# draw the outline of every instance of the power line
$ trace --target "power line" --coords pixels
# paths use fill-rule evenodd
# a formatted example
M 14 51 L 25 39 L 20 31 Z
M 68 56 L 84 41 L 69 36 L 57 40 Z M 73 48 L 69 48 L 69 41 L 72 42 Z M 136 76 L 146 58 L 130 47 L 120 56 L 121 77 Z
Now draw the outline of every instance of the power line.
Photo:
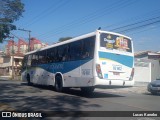
M 56 6 L 54 9 L 53 4 L 47 9 L 41 12 L 39 15 L 35 16 L 33 20 L 31 21 L 33 22 L 31 22 L 25 26 L 25 27 L 35 24 L 33 23 L 37 23 L 47 17 L 44 17 L 54 13 L 61 7 L 68 3 L 68 1 L 61 1 L 59 2 L 58 0 L 58 4 L 56 3 L 57 6 Z
M 109 9 L 108 7 L 105 7 L 105 8 L 99 10 L 96 10 L 92 13 L 87 15 L 81 18 L 79 18 L 75 20 L 70 22 L 71 22 L 65 25 L 63 25 L 46 33 L 39 36 L 43 36 L 47 34 L 53 33 L 53 32 L 55 30 L 55 31 L 61 31 L 63 29 L 64 30 L 66 28 L 73 26 L 73 25 L 81 22 L 89 18 L 89 17 L 95 16 L 96 14 L 99 14 L 100 12 L 103 12 L 105 10 Z M 117 2 L 115 2 L 110 7 L 118 3 Z M 106 9 L 106 8 L 108 8 Z M 118 2 L 119 3 L 119 2 Z M 63 28 L 64 28 L 64 29 Z
M 90 15 L 89 15 L 83 19 L 76 22 L 77 27 L 75 28 L 79 27 L 79 26 L 89 22 L 92 23 L 90 22 L 96 19 L 96 18 L 100 18 L 100 17 L 110 13 L 112 13 L 110 12 L 116 8 L 119 8 L 123 5 L 127 3 L 127 2 L 124 1 L 116 3 L 118 2 L 116 0 L 116 2 L 112 4 L 108 7 L 104 7 L 106 8 L 101 11 L 96 12 L 96 14 L 94 13 Z M 74 28 L 72 26 L 76 25 L 75 24 L 71 24 L 66 27 L 64 28 L 66 29 L 61 29 L 58 31 L 54 32 L 54 34 L 52 34 L 52 36 L 55 35 L 62 33 L 65 31 Z
M 20 37 L 19 37 L 11 32 L 10 32 L 12 35 L 18 39 L 20 39 Z
M 144 32 L 150 30 L 156 29 L 156 28 L 160 27 L 160 26 L 154 26 L 156 27 L 151 27 L 147 29 L 146 29 L 136 32 L 129 31 L 132 32 L 131 35 Z
M 113 31 L 123 29 L 129 27 L 131 27 L 135 25 L 140 24 L 147 22 L 149 22 L 156 19 L 160 18 L 160 16 L 152 18 L 145 20 L 144 20 L 130 24 L 120 27 L 112 29 L 110 30 Z
M 54 4 L 50 4 L 52 5 L 46 9 L 45 9 L 37 15 L 35 16 L 31 19 L 30 20 L 29 22 L 28 20 L 28 24 L 23 27 L 25 27 L 30 25 L 36 21 L 34 20 L 37 20 L 48 11 L 54 7 L 52 6 L 56 3 L 52 3 Z
M 22 29 L 17 29 L 25 32 L 28 32 L 29 38 L 28 37 L 29 43 L 28 47 L 29 45 L 28 49 L 28 53 L 30 50 L 30 46 L 31 34 L 30 36 L 31 31 L 30 30 Z
M 152 22 L 144 24 L 144 25 L 137 26 L 130 28 L 120 31 L 121 32 L 127 32 L 132 31 L 138 29 L 143 28 L 147 26 L 155 24 L 159 24 L 160 22 L 160 20 L 158 20 L 153 22 Z
M 101 15 L 99 12 L 95 14 L 92 14 L 92 16 L 88 18 L 87 17 L 84 19 L 83 19 L 79 22 L 75 21 L 75 23 L 80 24 L 78 25 L 84 24 L 88 22 L 90 22 L 96 19 L 97 18 L 101 17 L 99 16 L 109 15 L 107 14 L 111 13 L 111 11 L 120 9 L 121 8 L 125 6 L 130 6 L 128 5 L 132 3 L 127 1 L 119 2 L 115 1 L 117 2 L 111 5 L 113 6 L 109 5 L 111 6 L 105 8 L 105 10 L 104 8 L 102 13 L 101 11 Z M 62 33 L 67 30 L 72 29 L 72 26 L 75 24 L 67 24 L 69 25 L 65 25 L 65 29 L 62 30 L 61 28 L 59 31 L 54 32 L 54 34 L 52 34 L 52 36 L 55 35 Z M 63 25 L 62 27 L 64 27 Z
M 150 19 L 151 16 L 155 16 L 157 13 L 159 16 L 160 9 L 156 9 L 156 10 L 148 12 L 144 14 L 131 18 L 120 22 L 116 23 L 103 27 L 104 28 L 109 29 L 107 28 L 112 28 L 114 26 L 120 26 L 120 25 L 125 23 L 128 22 L 132 21 L 132 22 L 139 19 L 143 18 L 144 20 L 145 17 L 149 17 Z M 142 16 L 143 16 L 143 17 L 142 18 Z

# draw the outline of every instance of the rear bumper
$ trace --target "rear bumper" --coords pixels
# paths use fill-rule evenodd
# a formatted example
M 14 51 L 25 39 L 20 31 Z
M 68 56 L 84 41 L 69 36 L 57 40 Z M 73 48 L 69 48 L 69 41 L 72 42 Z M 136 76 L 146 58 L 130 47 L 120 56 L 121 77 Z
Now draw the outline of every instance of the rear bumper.
M 147 88 L 149 92 L 160 92 L 160 87 L 154 87 L 148 86 L 148 88 Z
M 115 80 L 110 80 L 104 79 L 100 79 L 97 77 L 95 77 L 95 84 L 93 85 L 98 86 L 107 86 L 120 87 L 129 87 L 134 86 L 134 80 L 119 80 L 121 79 L 117 80 L 119 79 Z

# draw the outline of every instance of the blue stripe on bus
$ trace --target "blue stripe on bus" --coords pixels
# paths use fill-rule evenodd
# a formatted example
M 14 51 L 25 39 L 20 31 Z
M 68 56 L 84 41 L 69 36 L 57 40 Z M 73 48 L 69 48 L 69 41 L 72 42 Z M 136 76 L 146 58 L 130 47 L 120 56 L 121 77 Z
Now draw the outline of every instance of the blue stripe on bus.
M 133 66 L 133 60 L 134 60 L 133 56 L 122 55 L 116 54 L 105 52 L 100 52 L 99 50 L 99 58 L 106 59 L 108 59 L 119 63 L 129 67 L 132 68 Z
M 38 67 L 39 67 L 47 71 L 52 73 L 61 72 L 63 74 L 71 71 L 75 69 L 88 62 L 92 60 L 93 59 L 89 59 L 85 60 L 80 60 L 76 61 L 62 62 L 53 63 L 45 64 L 38 65 Z

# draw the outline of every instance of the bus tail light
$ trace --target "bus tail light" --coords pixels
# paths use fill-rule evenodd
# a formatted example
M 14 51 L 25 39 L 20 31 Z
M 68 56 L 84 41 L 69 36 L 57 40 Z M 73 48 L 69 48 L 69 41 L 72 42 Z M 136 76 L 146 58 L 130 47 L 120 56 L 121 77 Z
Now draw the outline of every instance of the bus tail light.
M 104 79 L 103 78 L 101 70 L 100 64 L 96 64 L 96 70 L 97 74 L 100 79 Z
M 129 80 L 133 80 L 134 74 L 134 68 L 132 68 L 131 75 Z

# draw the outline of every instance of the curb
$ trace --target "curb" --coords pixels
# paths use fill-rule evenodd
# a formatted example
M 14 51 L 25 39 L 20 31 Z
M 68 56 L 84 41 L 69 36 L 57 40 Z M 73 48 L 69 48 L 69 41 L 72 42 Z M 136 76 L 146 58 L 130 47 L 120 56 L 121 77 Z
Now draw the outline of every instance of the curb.
M 13 79 L 9 76 L 0 76 L 0 80 L 7 80 L 5 81 L 9 80 L 16 81 L 21 81 L 21 78 L 20 77 L 16 77 Z

